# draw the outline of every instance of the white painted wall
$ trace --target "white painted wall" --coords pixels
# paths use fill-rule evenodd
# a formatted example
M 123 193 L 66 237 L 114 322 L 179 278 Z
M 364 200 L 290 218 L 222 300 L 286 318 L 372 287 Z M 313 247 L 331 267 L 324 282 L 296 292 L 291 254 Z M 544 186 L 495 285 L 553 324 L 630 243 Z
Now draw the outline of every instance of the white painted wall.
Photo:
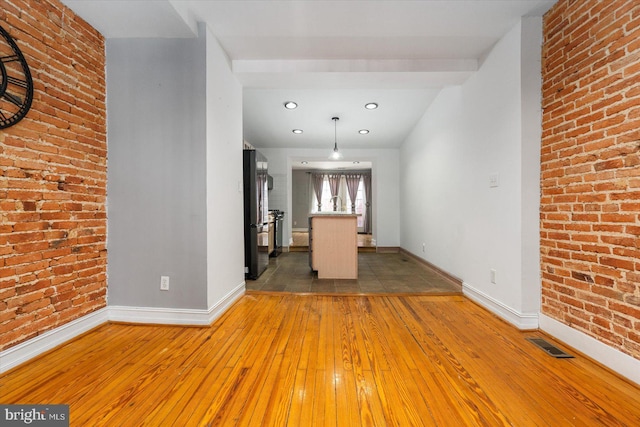
M 531 66 L 530 59 L 522 57 L 536 55 L 529 43 L 537 44 L 537 57 L 539 62 L 540 36 L 528 42 L 524 38 L 530 35 L 532 27 L 524 33 L 520 23 L 499 41 L 483 62 L 478 72 L 460 87 L 446 88 L 440 93 L 401 148 L 400 163 L 401 242 L 403 248 L 423 258 L 463 280 L 467 293 L 510 321 L 522 327 L 537 327 L 539 288 L 538 268 L 530 269 L 531 265 L 539 265 L 539 254 L 534 252 L 537 239 L 537 217 L 533 218 L 529 209 L 536 209 L 530 195 L 539 193 L 539 179 L 533 165 L 539 161 L 539 141 L 532 138 L 532 126 L 539 125 L 540 85 L 528 77 L 523 85 L 522 65 Z M 491 189 L 488 178 L 493 174 L 499 174 L 499 186 Z M 490 269 L 496 269 L 497 284 L 490 283 Z M 538 293 L 530 289 L 538 286 Z
M 206 29 L 206 166 L 207 246 L 207 301 L 210 309 L 218 304 L 239 287 L 244 286 L 244 239 L 242 183 L 243 179 L 242 170 L 242 87 L 231 71 L 229 59 L 210 30 Z M 201 23 L 201 32 L 205 30 Z
M 355 160 L 366 162 L 372 162 L 373 236 L 378 246 L 385 247 L 400 247 L 400 224 L 399 187 L 400 183 L 399 158 L 399 149 L 341 149 L 346 161 Z M 326 161 L 331 147 L 325 150 L 317 149 L 257 149 L 267 157 L 269 164 L 269 174 L 273 176 L 286 176 L 286 185 L 274 185 L 274 189 L 269 194 L 270 200 L 269 204 L 270 208 L 277 208 L 285 211 L 284 241 L 288 242 L 291 236 L 292 223 L 291 215 L 286 214 L 292 212 L 292 163 L 303 160 L 312 161 Z

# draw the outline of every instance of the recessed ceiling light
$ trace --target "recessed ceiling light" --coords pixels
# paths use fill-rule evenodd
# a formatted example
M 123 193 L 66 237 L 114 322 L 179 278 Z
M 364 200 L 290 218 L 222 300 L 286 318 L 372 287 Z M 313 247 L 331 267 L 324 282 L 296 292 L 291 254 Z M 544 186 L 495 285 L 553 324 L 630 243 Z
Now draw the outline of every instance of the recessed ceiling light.
M 284 107 L 287 109 L 293 109 L 297 108 L 298 104 L 292 101 L 288 101 L 284 103 Z
M 302 161 L 301 164 L 306 165 L 308 164 L 308 161 Z
M 294 129 L 291 131 L 295 134 L 302 134 L 303 132 L 303 130 L 299 129 Z
M 358 131 L 360 133 L 358 134 L 362 134 L 364 135 L 369 133 L 370 131 L 366 129 L 362 129 Z
M 353 161 L 353 164 L 360 164 L 360 162 L 358 161 Z
M 377 103 L 367 103 L 366 105 L 365 103 L 365 108 L 371 110 L 379 108 Z

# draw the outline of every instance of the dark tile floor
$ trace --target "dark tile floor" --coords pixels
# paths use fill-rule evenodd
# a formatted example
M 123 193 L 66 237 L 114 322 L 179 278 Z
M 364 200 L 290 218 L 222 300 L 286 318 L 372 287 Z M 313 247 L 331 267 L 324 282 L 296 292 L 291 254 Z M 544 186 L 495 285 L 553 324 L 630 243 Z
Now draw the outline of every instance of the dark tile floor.
M 358 253 L 358 279 L 353 280 L 337 279 L 318 279 L 317 274 L 311 271 L 308 262 L 308 253 L 300 252 L 285 252 L 278 257 L 270 259 L 269 267 L 265 271 L 257 280 L 246 280 L 246 291 L 260 291 L 306 293 L 384 294 L 392 293 L 415 294 L 461 294 L 461 286 L 408 256 L 401 253 Z

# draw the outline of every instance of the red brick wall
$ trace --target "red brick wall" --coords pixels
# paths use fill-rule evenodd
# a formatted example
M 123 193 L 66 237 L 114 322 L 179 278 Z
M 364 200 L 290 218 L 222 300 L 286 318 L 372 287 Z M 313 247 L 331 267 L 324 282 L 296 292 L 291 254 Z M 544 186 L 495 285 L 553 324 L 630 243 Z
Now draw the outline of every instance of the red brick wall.
M 22 121 L 0 132 L 0 351 L 8 348 L 105 306 L 106 299 L 106 156 L 105 63 L 104 39 L 100 34 L 56 0 L 0 0 L 0 25 L 13 36 L 29 64 L 35 85 L 33 107 Z
M 544 21 L 543 71 L 543 119 L 541 199 L 542 301 L 543 313 L 640 360 L 640 3 L 636 0 L 582 0 L 578 1 L 560 0 L 546 15 Z

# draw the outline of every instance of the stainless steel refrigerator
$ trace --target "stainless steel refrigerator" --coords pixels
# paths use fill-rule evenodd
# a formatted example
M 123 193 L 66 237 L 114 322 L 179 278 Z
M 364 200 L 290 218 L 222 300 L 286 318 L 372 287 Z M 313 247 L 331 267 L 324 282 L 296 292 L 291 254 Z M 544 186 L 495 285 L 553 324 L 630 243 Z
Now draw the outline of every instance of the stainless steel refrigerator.
M 269 262 L 269 229 L 268 192 L 268 163 L 266 158 L 256 150 L 244 150 L 243 155 L 244 184 L 243 188 L 244 198 L 245 277 L 249 279 L 257 279 L 267 267 Z

